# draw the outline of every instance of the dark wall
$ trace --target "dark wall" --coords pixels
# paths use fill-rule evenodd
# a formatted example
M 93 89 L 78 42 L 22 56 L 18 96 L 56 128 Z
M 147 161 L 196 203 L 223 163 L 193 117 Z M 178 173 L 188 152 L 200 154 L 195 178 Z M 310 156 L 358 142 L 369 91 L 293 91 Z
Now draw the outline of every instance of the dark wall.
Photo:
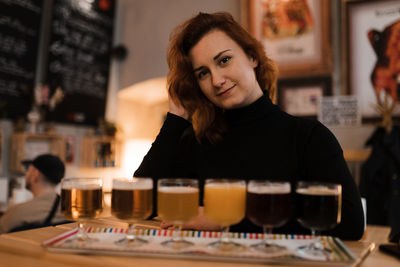
M 95 125 L 99 118 L 104 118 L 109 75 L 110 58 L 113 32 L 115 0 L 0 0 L 0 117 L 14 119 L 20 116 L 25 116 L 32 108 L 35 83 L 42 82 L 48 88 L 39 94 L 41 103 L 40 107 L 45 121 Z M 62 91 L 65 97 L 54 107 L 50 107 L 49 100 L 53 98 L 57 87 Z
M 93 1 L 78 0 L 53 0 L 52 15 L 48 49 L 48 62 L 45 74 L 45 83 L 49 85 L 52 94 L 59 85 L 65 94 L 63 101 L 52 112 L 48 112 L 47 120 L 71 123 L 96 124 L 98 119 L 104 117 L 109 75 L 109 71 L 115 4 L 113 0 L 97 0 Z
M 43 0 L 0 0 L 0 118 L 9 118 L 14 119 L 20 116 L 24 116 L 31 108 L 34 83 L 35 76 L 39 41 L 41 36 L 40 29 L 42 14 Z

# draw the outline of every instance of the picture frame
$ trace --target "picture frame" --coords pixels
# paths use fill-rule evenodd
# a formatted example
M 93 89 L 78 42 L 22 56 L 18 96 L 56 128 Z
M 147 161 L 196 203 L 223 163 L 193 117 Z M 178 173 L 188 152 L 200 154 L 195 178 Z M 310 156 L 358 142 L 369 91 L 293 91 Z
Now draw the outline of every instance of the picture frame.
M 375 122 L 382 118 L 381 114 L 375 109 L 378 102 L 378 96 L 382 101 L 384 98 L 383 92 L 388 91 L 393 98 L 398 102 L 397 89 L 390 86 L 385 87 L 390 76 L 389 74 L 392 70 L 386 65 L 391 59 L 386 57 L 388 44 L 384 39 L 389 40 L 388 35 L 391 31 L 388 30 L 390 26 L 395 24 L 400 27 L 400 2 L 395 0 L 342 0 L 342 14 L 343 18 L 342 29 L 342 68 L 343 94 L 356 95 L 360 103 L 361 114 L 364 122 Z M 392 115 L 397 121 L 400 115 L 400 109 L 396 109 Z M 400 84 L 400 74 L 397 74 L 397 84 Z M 396 31 L 400 35 L 400 28 Z
M 18 174 L 22 174 L 26 171 L 23 164 L 20 163 L 24 160 L 33 160 L 36 156 L 49 153 L 58 156 L 64 163 L 65 159 L 65 149 L 66 147 L 64 138 L 62 136 L 53 134 L 36 134 L 21 132 L 16 132 L 11 134 L 10 139 L 10 144 L 8 162 L 8 168 L 9 172 Z
M 283 78 L 325 75 L 332 73 L 333 66 L 331 18 L 331 0 L 303 0 L 299 3 L 304 3 L 303 8 L 299 8 L 295 10 L 297 17 L 305 18 L 299 21 L 293 19 L 289 19 L 289 26 L 279 26 L 288 24 L 288 8 L 295 6 L 287 0 L 248 0 L 248 8 L 247 25 L 249 32 L 263 44 L 266 50 L 267 56 L 274 60 L 278 67 L 279 71 L 279 77 Z M 288 3 L 287 7 L 274 10 L 274 12 L 270 12 L 270 8 L 267 3 L 279 3 Z M 278 21 L 278 23 L 271 23 L 271 21 Z M 271 18 L 266 21 L 265 17 Z
M 280 106 L 282 110 L 294 116 L 312 118 L 317 118 L 318 114 L 318 101 L 321 96 L 332 96 L 332 80 L 330 76 L 322 76 L 320 77 L 299 78 L 291 79 L 280 79 L 277 86 L 278 90 L 278 106 Z

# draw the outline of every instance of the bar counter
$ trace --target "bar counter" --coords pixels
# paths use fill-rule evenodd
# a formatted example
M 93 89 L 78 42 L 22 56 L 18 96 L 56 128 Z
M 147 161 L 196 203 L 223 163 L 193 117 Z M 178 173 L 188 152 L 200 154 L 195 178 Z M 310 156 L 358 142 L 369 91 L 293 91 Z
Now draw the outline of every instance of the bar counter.
M 53 253 L 48 251 L 40 245 L 42 242 L 76 227 L 75 223 L 55 226 L 0 235 L 0 266 L 24 266 L 41 267 L 52 266 L 56 267 L 60 266 L 94 266 L 98 267 L 105 266 L 142 266 L 140 267 L 155 266 L 172 267 L 189 266 L 193 267 L 200 266 L 214 267 L 233 266 L 237 267 L 252 266 L 260 266 L 262 265 L 251 263 L 213 262 L 207 261 L 180 259 L 153 258 L 125 256 L 85 255 Z M 382 243 L 386 243 L 390 229 L 388 227 L 372 226 L 368 226 L 363 238 L 359 241 L 346 241 L 344 242 L 355 254 L 359 256 L 359 260 L 350 265 L 348 264 L 342 266 L 351 266 L 374 267 L 379 266 L 390 267 L 399 266 L 400 261 L 379 251 L 378 246 Z M 112 218 L 104 218 L 90 222 L 89 225 L 97 227 L 126 227 L 126 224 L 118 221 Z M 151 228 L 158 228 L 159 222 L 142 221 L 138 225 L 138 227 Z M 278 265 L 281 266 L 289 266 L 287 265 Z M 261 266 L 269 266 L 264 264 Z

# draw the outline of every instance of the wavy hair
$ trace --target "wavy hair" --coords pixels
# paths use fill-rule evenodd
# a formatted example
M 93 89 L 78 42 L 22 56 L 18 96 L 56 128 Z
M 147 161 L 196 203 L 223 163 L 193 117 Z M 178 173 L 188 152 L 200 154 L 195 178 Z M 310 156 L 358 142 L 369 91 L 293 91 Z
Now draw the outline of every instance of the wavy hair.
M 257 61 L 258 65 L 255 69 L 256 78 L 262 90 L 268 93 L 271 99 L 274 99 L 276 91 L 277 70 L 273 61 L 266 56 L 264 49 L 261 43 L 254 38 L 243 28 L 237 23 L 229 13 L 223 12 L 209 14 L 207 13 L 200 13 L 176 28 L 171 35 L 167 56 L 169 71 L 167 79 L 168 87 L 168 91 L 173 101 L 182 105 L 188 113 L 192 123 L 196 138 L 200 142 L 207 141 L 211 143 L 215 143 L 222 139 L 224 134 L 227 130 L 227 125 L 224 119 L 223 110 L 212 103 L 202 92 L 195 77 L 191 61 L 189 57 L 189 52 L 200 40 L 204 36 L 212 30 L 220 30 L 224 32 L 242 48 L 247 55 Z

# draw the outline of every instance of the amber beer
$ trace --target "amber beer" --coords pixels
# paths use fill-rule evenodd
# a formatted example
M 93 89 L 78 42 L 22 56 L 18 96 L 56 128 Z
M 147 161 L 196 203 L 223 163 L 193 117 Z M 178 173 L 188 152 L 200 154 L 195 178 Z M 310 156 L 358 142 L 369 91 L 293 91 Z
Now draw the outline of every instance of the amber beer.
M 232 180 L 218 180 L 208 179 L 204 188 L 204 212 L 206 217 L 213 222 L 221 226 L 226 227 L 240 222 L 245 217 L 246 199 L 246 185 L 244 182 Z
M 94 218 L 98 216 L 102 211 L 102 190 L 101 186 L 95 185 L 86 185 L 82 184 L 77 186 L 73 188 L 62 188 L 61 193 L 61 212 L 65 217 L 76 220 L 77 219 Z
M 323 186 L 317 185 L 319 186 L 312 186 L 305 188 L 298 188 L 296 191 L 298 199 L 297 198 L 298 212 L 298 220 L 304 227 L 318 231 L 325 231 L 333 228 L 341 221 L 341 186 L 337 189 L 333 189 Z
M 151 215 L 153 207 L 152 203 L 153 191 L 152 192 L 153 185 L 151 179 L 142 179 L 138 178 L 133 180 L 113 180 L 112 196 L 111 203 L 111 209 L 112 215 L 122 220 L 139 219 L 145 219 Z
M 198 206 L 199 192 L 198 188 L 192 187 L 169 186 L 167 187 L 162 187 L 158 188 L 158 215 L 164 220 L 171 223 L 177 224 L 181 224 L 189 221 L 195 218 L 198 214 Z
M 290 216 L 290 184 L 272 184 L 261 183 L 252 187 L 250 183 L 247 193 L 247 205 L 246 210 L 248 219 L 256 225 L 262 227 L 272 228 L 281 226 L 289 220 Z

